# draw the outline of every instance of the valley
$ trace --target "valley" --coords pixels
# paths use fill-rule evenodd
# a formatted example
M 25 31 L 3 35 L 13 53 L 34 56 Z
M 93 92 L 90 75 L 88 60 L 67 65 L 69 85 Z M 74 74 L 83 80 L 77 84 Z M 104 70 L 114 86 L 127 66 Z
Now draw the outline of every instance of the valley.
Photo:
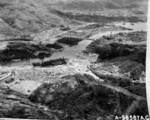
M 146 83 L 145 79 L 147 32 L 147 1 L 145 0 L 142 3 L 138 0 L 122 2 L 118 0 L 108 0 L 104 2 L 103 0 L 85 0 L 79 1 L 69 0 L 58 0 L 54 1 L 46 0 L 31 0 L 27 1 L 23 0 L 8 0 L 4 1 L 0 0 L 0 37 L 0 117 L 5 118 L 47 119 L 56 120 L 113 120 L 117 114 L 119 116 L 126 114 L 127 115 L 148 115 L 148 111 L 146 93 Z

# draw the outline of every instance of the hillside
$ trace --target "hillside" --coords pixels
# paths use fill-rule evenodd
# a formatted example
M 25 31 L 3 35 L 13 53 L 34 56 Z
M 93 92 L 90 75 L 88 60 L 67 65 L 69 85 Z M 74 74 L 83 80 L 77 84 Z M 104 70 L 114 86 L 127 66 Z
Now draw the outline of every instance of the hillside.
M 148 114 L 148 109 L 147 105 L 146 92 L 145 70 L 146 64 L 146 38 L 147 34 L 146 30 L 147 26 L 146 22 L 147 18 L 147 0 L 139 1 L 141 0 L 0 0 L 0 118 L 14 118 L 39 119 L 62 120 L 111 120 L 115 118 L 115 116 L 127 115 L 144 116 Z
M 147 0 L 145 0 L 141 2 L 141 0 L 68 0 L 70 1 L 66 0 L 61 0 L 55 3 L 55 4 L 62 8 L 67 9 L 85 10 L 97 10 L 112 9 L 119 9 L 132 8 L 136 8 L 140 7 L 142 3 L 147 2 Z
M 63 24 L 63 20 L 59 17 L 53 14 L 51 14 L 49 10 L 44 4 L 45 1 L 28 0 L 29 1 L 21 0 L 7 0 L 5 1 L 1 0 L 0 3 L 0 23 L 1 21 L 0 28 L 0 33 L 9 36 L 17 36 L 24 33 L 29 34 L 42 31 L 53 28 L 54 26 L 58 26 L 61 24 Z
M 81 14 L 84 14 L 91 15 L 96 14 L 101 20 L 101 17 L 116 16 L 116 15 L 120 17 L 124 16 L 126 17 L 125 13 L 129 15 L 129 17 L 132 16 L 136 19 L 139 18 L 145 19 L 147 17 L 145 17 L 147 9 L 145 9 L 147 4 L 146 5 L 147 0 L 142 1 L 142 3 L 138 0 L 131 0 L 133 1 L 127 0 L 123 1 L 117 0 L 57 0 L 53 1 L 49 0 L 27 0 L 29 1 L 23 0 L 0 0 L 0 35 L 2 38 L 6 36 L 13 36 L 28 35 L 34 33 L 38 33 L 43 31 L 52 29 L 55 27 L 61 27 L 59 26 L 66 24 L 64 25 L 75 24 L 71 22 L 70 15 L 66 15 L 69 13 L 73 14 L 80 13 L 83 18 L 79 19 L 80 15 L 78 16 L 71 16 L 73 20 L 77 20 L 87 22 L 98 22 L 94 20 L 86 20 L 92 17 L 95 19 L 95 16 L 85 16 Z M 63 17 L 56 12 L 53 11 L 60 11 L 65 14 L 65 17 Z M 120 19 L 124 19 L 124 17 Z M 113 18 L 109 18 L 107 19 L 111 19 Z M 131 11 L 129 10 L 132 9 Z
M 148 9 L 147 3 L 148 1 L 146 0 L 142 1 L 142 2 L 138 0 L 130 0 L 132 1 L 127 0 L 121 1 L 123 0 L 75 0 L 70 0 L 72 1 L 65 0 L 65 3 L 64 1 L 60 1 L 54 4 L 53 3 L 53 8 L 58 11 L 55 13 L 59 13 L 57 12 L 64 14 L 65 17 L 81 21 L 88 22 L 95 22 L 99 21 L 99 22 L 103 22 L 103 17 L 105 22 L 106 21 L 107 21 L 106 19 L 108 19 L 112 20 L 113 18 L 118 19 L 122 21 L 123 20 L 128 19 L 127 21 L 133 22 L 142 21 L 147 21 L 147 7 Z M 63 16 L 59 14 L 61 17 Z M 96 18 L 97 20 L 93 20 Z M 108 21 L 110 22 L 112 22 L 113 21 Z M 106 18 L 105 20 L 105 16 Z M 97 19 L 98 17 L 99 19 Z M 115 18 L 116 17 L 118 18 Z M 102 18 L 102 21 L 101 20 Z M 133 20 L 130 20 L 131 19 Z M 136 20 L 138 21 L 135 21 Z

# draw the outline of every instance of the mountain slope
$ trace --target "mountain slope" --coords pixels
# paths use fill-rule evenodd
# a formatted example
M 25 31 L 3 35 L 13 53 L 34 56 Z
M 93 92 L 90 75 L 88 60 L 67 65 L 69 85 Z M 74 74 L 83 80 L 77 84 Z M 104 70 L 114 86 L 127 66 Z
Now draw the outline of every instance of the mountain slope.
M 134 8 L 139 7 L 142 2 L 146 2 L 148 0 L 143 0 L 141 3 L 141 0 L 69 0 L 71 1 L 65 0 L 59 0 L 61 1 L 57 2 L 60 8 L 61 7 L 65 9 L 70 9 L 85 10 L 89 9 L 90 10 L 96 10 L 111 9 L 119 9 L 130 8 Z M 134 4 L 135 5 L 130 5 L 130 4 Z
M 68 17 L 63 18 L 51 10 L 55 10 L 55 9 L 62 12 L 66 11 L 72 14 L 76 14 L 76 11 L 81 12 L 88 15 L 92 13 L 90 12 L 96 11 L 96 15 L 98 13 L 99 15 L 104 16 L 110 15 L 115 16 L 113 15 L 118 15 L 118 11 L 120 16 L 122 15 L 122 11 L 127 10 L 132 14 L 132 10 L 131 12 L 130 9 L 134 9 L 135 13 L 141 13 L 142 18 L 144 13 L 142 9 L 146 10 L 146 5 L 147 0 L 143 0 L 142 2 L 139 0 L 41 0 L 4 0 L 0 0 L 0 36 L 6 35 L 7 36 L 16 36 L 20 35 L 36 33 L 41 32 L 45 30 L 49 30 L 53 28 L 54 27 L 59 27 L 62 25 L 66 24 L 68 25 L 71 19 L 68 19 Z M 141 10 L 141 6 L 143 7 Z M 83 20 L 81 21 L 85 21 L 87 20 Z M 75 19 L 78 20 L 80 19 Z
M 20 32 L 29 34 L 41 31 L 48 29 L 52 29 L 50 28 L 54 25 L 60 25 L 63 20 L 59 17 L 55 15 L 50 13 L 49 8 L 48 10 L 46 6 L 43 5 L 46 3 L 35 0 L 27 0 L 29 1 L 23 0 L 5 0 L 7 1 L 0 0 L 0 18 L 4 25 L 2 28 L 0 25 L 0 31 L 4 31 L 0 33 L 3 33 L 8 30 L 4 30 L 6 24 L 8 29 L 12 29 L 17 32 Z M 6 34 L 8 33 L 6 32 L 5 32 Z

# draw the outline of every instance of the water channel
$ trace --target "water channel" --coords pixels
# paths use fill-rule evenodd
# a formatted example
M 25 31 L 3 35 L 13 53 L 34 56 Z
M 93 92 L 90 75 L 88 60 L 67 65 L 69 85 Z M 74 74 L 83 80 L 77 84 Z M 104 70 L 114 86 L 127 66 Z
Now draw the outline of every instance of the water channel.
M 53 53 L 53 55 L 49 57 L 45 58 L 45 62 L 46 61 L 53 59 L 64 58 L 62 57 L 72 59 L 76 57 L 76 55 L 87 47 L 92 41 L 93 40 L 84 40 L 80 42 L 76 45 L 69 47 L 63 48 L 65 49 L 59 52 Z M 109 33 L 116 34 L 121 32 L 125 32 L 142 31 L 146 31 L 147 29 L 147 25 L 148 24 L 139 22 L 137 23 L 114 23 L 114 25 L 123 27 L 132 29 L 132 30 L 116 31 L 108 31 L 99 33 L 94 35 L 89 38 L 92 39 L 97 39 L 103 36 L 106 36 L 111 34 Z M 40 60 L 38 59 L 29 59 L 31 60 L 18 61 L 14 61 L 9 63 L 3 64 L 6 66 L 28 66 L 32 65 L 33 62 L 40 62 Z

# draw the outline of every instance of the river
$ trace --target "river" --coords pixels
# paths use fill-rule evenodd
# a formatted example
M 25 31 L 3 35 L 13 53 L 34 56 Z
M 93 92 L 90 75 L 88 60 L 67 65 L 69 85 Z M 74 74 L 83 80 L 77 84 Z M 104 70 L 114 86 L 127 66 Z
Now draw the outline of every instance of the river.
M 76 45 L 70 47 L 66 47 L 64 50 L 54 53 L 52 56 L 45 58 L 45 62 L 46 61 L 53 59 L 62 58 L 62 57 L 71 59 L 76 58 L 76 55 L 87 47 L 92 41 L 93 40 L 84 40 L 80 42 Z M 115 31 L 111 31 L 101 32 L 90 37 L 90 39 L 97 39 L 103 36 L 106 36 L 111 34 L 109 33 L 116 34 L 121 32 L 125 32 L 142 31 L 146 31 L 147 29 L 147 24 L 145 23 L 138 22 L 136 23 L 114 23 L 114 25 L 128 28 L 133 29 L 131 30 Z M 5 66 L 31 66 L 33 62 L 40 62 L 40 60 L 38 59 L 28 59 L 30 60 L 19 61 L 15 61 L 3 64 Z
M 146 31 L 147 29 L 147 24 L 145 23 L 140 22 L 134 23 L 127 23 L 129 22 L 125 23 L 121 22 L 122 23 L 114 23 L 115 26 L 119 26 L 131 29 L 133 30 L 128 30 L 116 31 L 112 31 L 102 32 L 94 35 L 89 38 L 91 39 L 95 39 L 95 40 L 105 35 L 106 36 L 110 35 L 111 34 L 116 34 L 122 32 L 127 32 L 142 31 Z

